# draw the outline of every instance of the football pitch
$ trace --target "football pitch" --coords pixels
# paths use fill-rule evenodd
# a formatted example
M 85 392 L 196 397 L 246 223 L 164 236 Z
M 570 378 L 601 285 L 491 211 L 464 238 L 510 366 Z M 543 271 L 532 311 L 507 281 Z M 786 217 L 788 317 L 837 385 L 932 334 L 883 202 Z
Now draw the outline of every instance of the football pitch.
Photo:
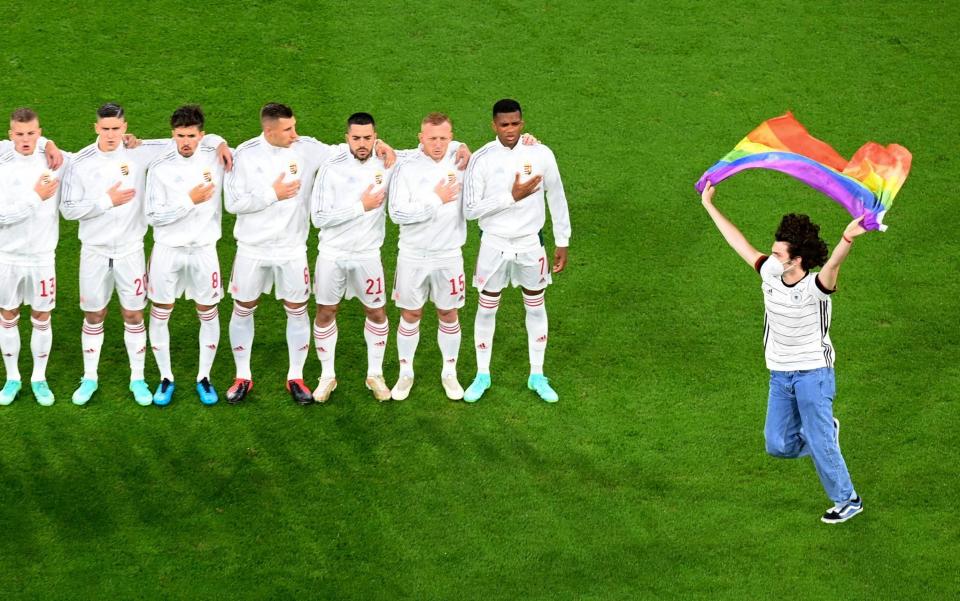
M 129 373 L 116 300 L 107 319 L 99 391 L 89 405 L 77 408 L 68 400 L 81 374 L 77 222 L 61 222 L 49 381 L 58 403 L 44 409 L 27 393 L 0 413 L 0 596 L 4 599 L 946 599 L 960 596 L 960 416 L 960 286 L 957 276 L 960 7 L 937 2 L 424 2 L 46 3 L 9 6 L 0 25 L 0 113 L 24 105 L 38 110 L 45 135 L 72 151 L 94 142 L 95 107 L 110 100 L 124 104 L 131 130 L 142 138 L 168 137 L 170 112 L 185 102 L 202 104 L 208 130 L 236 145 L 259 134 L 258 109 L 271 100 L 294 107 L 300 134 L 339 143 L 349 113 L 369 110 L 377 119 L 379 136 L 397 148 L 414 148 L 421 117 L 437 109 L 452 115 L 455 137 L 476 149 L 492 139 L 490 108 L 499 97 L 518 98 L 529 130 L 555 151 L 571 208 L 570 264 L 545 295 L 551 330 L 545 369 L 562 400 L 549 406 L 526 389 L 527 347 L 520 291 L 505 291 L 498 315 L 491 390 L 475 406 L 447 401 L 440 386 L 435 312 L 425 310 L 414 391 L 407 401 L 378 404 L 364 387 L 366 358 L 360 306 L 351 300 L 338 316 L 337 390 L 328 404 L 297 407 L 283 388 L 287 361 L 283 310 L 271 296 L 260 303 L 252 356 L 256 390 L 243 405 L 202 407 L 189 385 L 197 367 L 197 320 L 191 303 L 179 302 L 170 321 L 174 371 L 181 385 L 170 407 L 138 407 L 126 389 Z M 842 449 L 865 511 L 849 523 L 829 527 L 818 520 L 829 505 L 809 460 L 778 461 L 764 452 L 763 425 L 768 379 L 762 348 L 763 307 L 758 278 L 725 243 L 700 205 L 693 183 L 758 123 L 787 111 L 847 157 L 868 140 L 905 145 L 914 154 L 913 170 L 886 219 L 889 231 L 859 237 L 840 275 L 831 335 L 838 354 L 835 412 L 843 424 Z M 752 171 L 720 184 L 715 201 L 759 250 L 766 250 L 783 213 L 808 212 L 832 248 L 850 217 L 833 202 L 780 173 Z M 222 336 L 212 380 L 222 394 L 233 378 L 227 298 L 221 308 Z M 473 326 L 477 295 L 469 291 L 458 374 L 465 385 L 474 375 Z M 219 254 L 224 274 L 234 262 L 233 216 L 226 214 Z M 395 267 L 397 227 L 389 222 L 382 256 L 389 281 Z M 395 306 L 384 371 L 391 386 L 397 377 Z M 21 319 L 21 371 L 30 374 L 29 319 Z M 480 239 L 473 222 L 464 254 L 469 279 Z M 321 369 L 312 350 L 304 374 L 312 386 Z M 146 380 L 155 387 L 158 373 L 150 355 Z M 309 261 L 316 257 L 316 230 L 311 230 Z

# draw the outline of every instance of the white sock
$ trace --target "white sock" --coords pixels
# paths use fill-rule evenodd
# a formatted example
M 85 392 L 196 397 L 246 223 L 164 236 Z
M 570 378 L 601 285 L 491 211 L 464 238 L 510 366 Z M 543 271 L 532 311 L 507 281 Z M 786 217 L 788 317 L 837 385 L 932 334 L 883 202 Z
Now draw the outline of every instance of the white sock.
M 197 315 L 200 321 L 199 340 L 199 364 L 197 378 L 198 382 L 204 378 L 209 378 L 213 362 L 215 357 L 220 336 L 220 326 L 218 308 L 215 306 L 206 311 L 197 311 Z
M 91 324 L 84 318 L 81 338 L 83 354 L 84 374 L 83 378 L 89 380 L 98 381 L 98 366 L 102 347 L 104 339 L 104 326 L 103 322 L 96 324 Z
M 31 349 L 34 363 L 31 381 L 38 382 L 46 380 L 46 370 L 53 339 L 51 317 L 44 322 L 31 317 L 31 322 L 33 326 L 31 341 Z
M 323 328 L 315 323 L 313 329 L 314 343 L 318 358 L 320 360 L 322 369 L 321 378 L 335 378 L 335 353 L 338 335 L 337 325 L 335 320 Z
M 18 327 L 19 321 L 19 315 L 12 320 L 9 321 L 0 317 L 0 351 L 3 355 L 3 359 L 6 371 L 6 380 L 20 381 L 20 376 L 18 365 L 18 361 L 21 345 L 20 335 Z
M 236 365 L 236 377 L 243 379 L 252 379 L 250 364 L 251 350 L 254 337 L 254 315 L 256 308 L 245 308 L 235 303 L 229 327 L 229 336 L 234 358 Z
M 414 372 L 413 365 L 415 353 L 419 342 L 420 334 L 419 327 L 420 321 L 412 322 L 408 322 L 401 317 L 398 328 L 397 345 L 400 369 L 400 376 L 414 377 Z
M 170 338 L 168 324 L 172 310 L 153 306 L 150 313 L 149 334 L 150 341 L 160 375 L 162 379 L 174 380 L 171 366 L 170 347 Z
M 493 341 L 496 324 L 496 314 L 499 304 L 500 297 L 487 295 L 481 292 L 479 296 L 478 308 L 475 320 L 474 334 L 478 374 L 489 374 Z
M 545 305 L 544 290 L 534 295 L 522 294 L 526 312 L 526 326 L 528 337 L 528 346 L 531 375 L 538 374 L 543 374 L 543 366 L 548 334 L 548 320 Z
M 303 379 L 303 369 L 309 350 L 311 329 L 306 305 L 296 309 L 284 306 L 287 316 L 286 336 L 288 349 L 289 364 L 287 380 Z
M 364 330 L 364 337 L 367 344 L 368 368 L 367 376 L 383 376 L 382 366 L 389 330 L 388 320 L 379 325 L 366 318 Z
M 124 342 L 127 352 L 130 364 L 131 374 L 130 381 L 144 380 L 144 373 L 147 338 L 145 323 L 141 322 L 137 324 L 124 324 Z
M 456 376 L 456 368 L 461 340 L 461 330 L 459 321 L 455 321 L 451 323 L 446 323 L 439 320 L 437 338 L 443 361 L 441 376 L 444 377 L 452 375 Z

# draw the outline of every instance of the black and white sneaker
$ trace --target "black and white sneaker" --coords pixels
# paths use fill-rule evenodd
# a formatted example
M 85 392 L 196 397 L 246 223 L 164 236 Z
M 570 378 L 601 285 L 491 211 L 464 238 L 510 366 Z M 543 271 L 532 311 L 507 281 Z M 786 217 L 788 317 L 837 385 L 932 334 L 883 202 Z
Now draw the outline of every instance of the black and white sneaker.
M 838 504 L 826 511 L 822 517 L 821 521 L 828 524 L 835 524 L 844 522 L 862 512 L 863 508 L 862 499 L 858 496 L 842 504 Z

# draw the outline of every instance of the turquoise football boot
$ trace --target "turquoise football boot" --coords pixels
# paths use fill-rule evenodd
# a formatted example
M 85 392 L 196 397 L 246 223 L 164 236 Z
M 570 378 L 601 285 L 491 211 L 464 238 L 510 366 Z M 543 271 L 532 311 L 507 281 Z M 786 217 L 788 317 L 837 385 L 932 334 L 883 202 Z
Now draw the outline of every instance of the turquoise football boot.
M 150 406 L 153 402 L 153 396 L 146 382 L 142 380 L 135 380 L 130 382 L 129 389 L 133 394 L 135 402 L 141 406 Z
M 15 400 L 21 389 L 21 382 L 17 380 L 7 380 L 2 390 L 0 390 L 0 406 L 5 406 L 10 404 Z
M 55 398 L 46 381 L 31 382 L 31 387 L 36 400 L 41 406 L 50 406 L 54 404 Z
M 84 378 L 80 380 L 80 385 L 72 395 L 72 402 L 76 405 L 81 406 L 86 404 L 91 398 L 98 388 L 98 381 Z
M 468 403 L 473 403 L 479 400 L 483 395 L 491 386 L 491 378 L 490 374 L 477 374 L 476 378 L 464 392 L 463 396 L 463 400 Z
M 541 374 L 531 374 L 528 379 L 528 388 L 536 392 L 542 400 L 548 403 L 556 403 L 559 399 L 558 395 L 549 384 L 548 378 Z

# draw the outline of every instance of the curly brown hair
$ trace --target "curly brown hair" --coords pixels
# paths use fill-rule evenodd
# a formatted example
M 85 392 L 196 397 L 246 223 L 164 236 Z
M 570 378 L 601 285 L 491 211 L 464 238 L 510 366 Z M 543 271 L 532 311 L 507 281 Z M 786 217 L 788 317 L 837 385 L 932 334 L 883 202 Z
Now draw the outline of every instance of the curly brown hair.
M 820 229 L 819 225 L 812 223 L 808 215 L 791 213 L 783 216 L 775 235 L 776 241 L 788 243 L 790 257 L 801 257 L 801 265 L 804 270 L 822 266 L 826 263 L 828 256 L 828 246 L 819 236 Z

